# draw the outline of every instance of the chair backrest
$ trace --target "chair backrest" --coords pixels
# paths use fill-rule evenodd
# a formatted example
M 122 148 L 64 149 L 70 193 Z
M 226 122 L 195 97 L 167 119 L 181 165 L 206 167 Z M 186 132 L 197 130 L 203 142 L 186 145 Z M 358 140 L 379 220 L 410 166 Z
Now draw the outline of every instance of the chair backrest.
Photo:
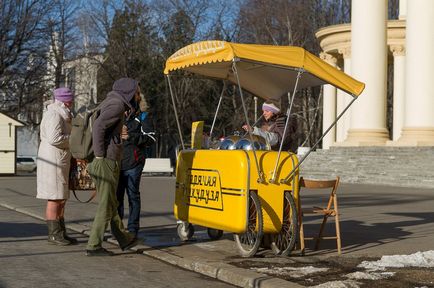
M 303 187 L 310 189 L 319 189 L 332 188 L 332 189 L 328 203 L 327 208 L 328 209 L 332 208 L 331 207 L 333 202 L 333 198 L 334 198 L 337 192 L 337 188 L 339 184 L 340 177 L 338 175 L 335 180 L 315 180 L 305 179 L 301 177 L 299 182 L 300 188 Z
M 301 177 L 299 182 L 300 183 L 300 187 L 304 187 L 310 189 L 316 189 L 331 188 L 335 188 L 332 190 L 336 190 L 337 187 L 340 179 L 338 175 L 337 178 L 334 180 L 313 180 L 303 179 L 305 178 Z

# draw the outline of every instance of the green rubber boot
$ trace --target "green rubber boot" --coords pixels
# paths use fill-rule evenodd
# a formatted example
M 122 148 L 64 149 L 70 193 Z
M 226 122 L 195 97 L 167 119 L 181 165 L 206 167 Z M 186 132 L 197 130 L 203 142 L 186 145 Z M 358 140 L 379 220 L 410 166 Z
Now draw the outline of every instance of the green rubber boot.
M 78 242 L 79 241 L 75 238 L 71 237 L 67 235 L 66 230 L 64 218 L 60 218 L 59 221 L 60 226 L 63 232 L 63 238 L 67 240 L 72 244 L 77 244 Z
M 48 232 L 48 242 L 52 244 L 63 246 L 72 244 L 71 243 L 71 242 L 65 239 L 63 235 L 63 231 L 60 225 L 60 221 L 56 220 L 47 220 Z

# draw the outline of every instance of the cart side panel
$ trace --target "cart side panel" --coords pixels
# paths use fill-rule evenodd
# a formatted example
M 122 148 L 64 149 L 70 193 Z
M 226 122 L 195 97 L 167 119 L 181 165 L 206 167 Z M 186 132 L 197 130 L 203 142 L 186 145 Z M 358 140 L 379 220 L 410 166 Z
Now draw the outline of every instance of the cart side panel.
M 272 178 L 278 153 L 275 151 L 257 151 L 257 155 L 261 171 L 264 173 L 265 181 L 264 183 L 258 183 L 258 174 L 253 162 L 251 165 L 250 182 L 250 190 L 257 190 L 261 202 L 261 206 L 263 214 L 264 233 L 279 233 L 282 227 L 283 215 L 283 199 L 285 191 L 292 191 L 293 195 L 297 202 L 298 196 L 298 170 L 288 183 L 280 183 L 280 180 L 285 178 L 293 169 L 297 164 L 297 158 L 294 154 L 286 152 L 282 152 L 279 159 L 279 163 L 277 167 L 276 183 L 270 183 Z M 248 152 L 250 159 L 254 159 L 253 151 Z
M 187 150 L 180 153 L 177 163 L 177 182 L 174 209 L 175 217 L 180 220 L 207 227 L 237 233 L 241 233 L 245 232 L 247 221 L 247 212 L 249 176 L 249 160 L 245 151 L 211 150 Z

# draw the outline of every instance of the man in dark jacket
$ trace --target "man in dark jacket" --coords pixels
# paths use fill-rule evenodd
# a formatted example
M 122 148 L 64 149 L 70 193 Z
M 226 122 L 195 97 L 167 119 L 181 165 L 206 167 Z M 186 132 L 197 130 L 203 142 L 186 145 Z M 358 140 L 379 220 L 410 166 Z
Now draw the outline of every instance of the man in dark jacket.
M 108 93 L 106 97 L 100 106 L 100 114 L 94 124 L 92 134 L 93 147 L 95 158 L 90 164 L 88 168 L 92 177 L 95 182 L 97 191 L 99 195 L 99 202 L 95 217 L 92 226 L 86 250 L 86 256 L 110 256 L 114 253 L 107 250 L 102 247 L 103 237 L 109 223 L 112 231 L 122 250 L 126 250 L 138 244 L 139 240 L 137 238 L 125 231 L 124 226 L 117 210 L 118 204 L 116 197 L 116 191 L 118 183 L 122 150 L 121 132 L 124 120 L 125 112 L 130 113 L 134 113 L 134 102 L 140 100 L 140 89 L 137 81 L 129 78 L 122 78 L 114 82 L 112 91 Z
M 118 209 L 119 216 L 122 219 L 124 215 L 124 196 L 126 191 L 128 197 L 129 211 L 128 224 L 127 229 L 132 235 L 137 236 L 140 225 L 139 221 L 141 208 L 140 189 L 139 191 L 142 171 L 145 163 L 146 155 L 146 148 L 154 144 L 156 140 L 155 133 L 148 114 L 146 102 L 142 94 L 140 103 L 135 101 L 136 107 L 134 107 L 137 112 L 126 119 L 121 136 L 123 140 L 123 155 L 121 163 L 121 168 L 118 187 L 116 193 L 119 204 Z

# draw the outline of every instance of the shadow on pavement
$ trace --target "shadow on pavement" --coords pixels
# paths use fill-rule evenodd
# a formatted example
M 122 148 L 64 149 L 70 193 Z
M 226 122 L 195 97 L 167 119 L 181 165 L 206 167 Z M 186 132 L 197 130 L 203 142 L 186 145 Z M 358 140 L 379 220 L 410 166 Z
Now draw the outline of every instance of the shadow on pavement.
M 0 231 L 0 238 L 23 238 L 35 236 L 47 236 L 47 229 L 45 224 L 23 223 L 0 222 L 0 227 L 3 227 Z
M 409 227 L 433 223 L 434 221 L 434 213 L 402 212 L 404 213 L 383 213 L 383 219 L 392 219 L 396 216 L 408 218 L 412 218 L 415 220 L 392 222 L 384 223 L 386 222 L 367 223 L 362 221 L 348 220 L 340 221 L 342 241 L 342 245 L 345 255 L 345 250 L 357 251 L 366 249 L 366 245 L 373 247 L 382 245 L 410 238 L 415 238 L 412 232 L 407 231 Z M 320 249 L 314 254 L 322 254 L 327 253 L 336 248 L 336 244 L 335 240 L 321 240 Z M 304 227 L 306 235 L 313 236 L 317 235 L 320 223 L 305 223 Z M 329 221 L 326 227 L 325 235 L 334 235 L 334 221 Z M 307 247 L 312 249 L 314 245 L 314 241 L 307 241 Z M 305 221 L 309 221 L 309 217 L 305 217 Z M 419 235 L 418 238 L 423 237 Z

